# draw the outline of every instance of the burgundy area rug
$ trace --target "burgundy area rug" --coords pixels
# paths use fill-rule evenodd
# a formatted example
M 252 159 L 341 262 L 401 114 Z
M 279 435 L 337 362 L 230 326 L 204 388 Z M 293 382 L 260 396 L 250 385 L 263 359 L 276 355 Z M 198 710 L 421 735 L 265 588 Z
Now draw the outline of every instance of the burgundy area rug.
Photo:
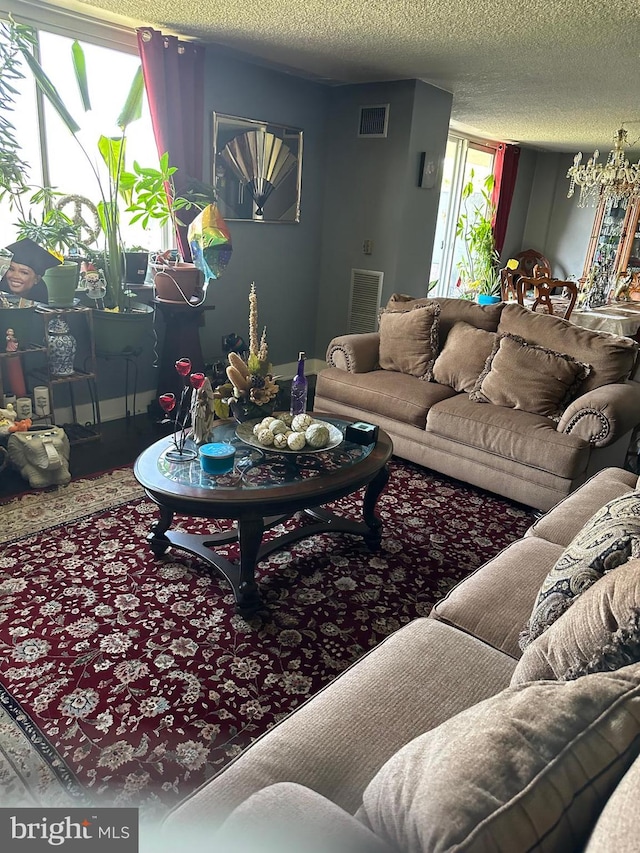
M 381 551 L 371 553 L 360 539 L 346 534 L 318 534 L 260 562 L 256 575 L 272 617 L 247 621 L 234 613 L 234 600 L 224 579 L 215 575 L 195 557 L 170 549 L 162 559 L 153 558 L 145 538 L 158 513 L 127 469 L 76 481 L 56 492 L 25 495 L 0 507 L 0 800 L 5 804 L 78 804 L 138 806 L 149 819 L 166 810 L 223 767 L 249 743 L 398 627 L 429 612 L 434 602 L 455 583 L 522 534 L 534 518 L 529 510 L 408 463 L 392 460 L 390 481 L 377 506 L 385 528 Z M 360 492 L 333 505 L 349 517 L 360 518 Z M 177 516 L 176 525 L 193 532 L 211 529 L 211 523 Z M 272 536 L 304 521 L 297 517 L 267 533 Z M 232 559 L 238 548 L 231 545 L 222 551 Z

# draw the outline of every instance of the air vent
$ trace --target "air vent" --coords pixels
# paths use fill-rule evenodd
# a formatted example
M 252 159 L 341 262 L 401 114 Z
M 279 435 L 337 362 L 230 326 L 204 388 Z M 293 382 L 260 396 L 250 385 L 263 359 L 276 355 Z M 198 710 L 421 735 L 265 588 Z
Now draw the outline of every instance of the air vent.
M 351 269 L 351 283 L 349 307 L 348 333 L 354 333 L 370 332 L 376 330 L 383 282 L 383 272 L 357 269 Z
M 389 103 L 384 105 L 364 106 L 360 107 L 359 125 L 358 134 L 359 137 L 370 137 L 385 138 L 387 133 L 389 110 Z

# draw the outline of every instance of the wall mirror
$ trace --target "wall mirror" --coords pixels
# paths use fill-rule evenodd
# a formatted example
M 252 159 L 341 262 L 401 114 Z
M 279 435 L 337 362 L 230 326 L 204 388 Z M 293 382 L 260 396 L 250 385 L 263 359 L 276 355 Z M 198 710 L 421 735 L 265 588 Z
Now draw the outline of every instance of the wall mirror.
M 297 223 L 300 219 L 303 133 L 300 129 L 257 120 L 247 119 L 213 112 L 213 180 L 221 213 L 226 220 L 235 220 L 280 223 Z

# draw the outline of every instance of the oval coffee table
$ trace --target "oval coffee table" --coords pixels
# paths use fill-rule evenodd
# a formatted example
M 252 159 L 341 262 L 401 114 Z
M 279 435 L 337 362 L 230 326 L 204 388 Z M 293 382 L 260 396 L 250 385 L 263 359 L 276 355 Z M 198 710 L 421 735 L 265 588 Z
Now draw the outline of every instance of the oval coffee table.
M 235 465 L 230 473 L 214 477 L 203 472 L 198 460 L 173 463 L 165 457 L 173 445 L 171 436 L 161 439 L 145 450 L 135 462 L 134 473 L 150 499 L 159 506 L 160 517 L 148 537 L 153 554 L 160 557 L 170 545 L 200 557 L 224 576 L 232 587 L 238 612 L 245 616 L 265 608 L 255 580 L 255 564 L 274 551 L 300 539 L 324 532 L 345 532 L 362 536 L 369 548 L 378 549 L 382 536 L 382 523 L 375 513 L 376 502 L 388 480 L 387 463 L 394 449 L 390 437 L 380 428 L 375 444 L 364 446 L 343 440 L 336 448 L 319 452 L 285 453 L 253 447 L 237 438 L 235 421 L 216 421 L 210 441 L 228 441 L 236 447 Z M 175 513 L 202 518 L 235 520 L 236 524 L 229 531 L 201 535 L 169 530 Z M 352 493 L 365 486 L 361 521 L 342 518 L 322 508 L 326 504 Z M 316 521 L 262 543 L 264 530 L 301 510 Z M 231 562 L 215 551 L 215 546 L 239 541 L 240 562 Z M 317 418 L 334 424 L 343 434 L 348 422 L 317 413 Z

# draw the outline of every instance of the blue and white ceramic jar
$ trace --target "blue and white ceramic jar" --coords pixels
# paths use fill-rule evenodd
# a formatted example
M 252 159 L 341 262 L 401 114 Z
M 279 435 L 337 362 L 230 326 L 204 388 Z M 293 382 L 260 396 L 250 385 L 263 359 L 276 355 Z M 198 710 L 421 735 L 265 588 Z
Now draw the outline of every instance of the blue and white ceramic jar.
M 55 376 L 68 376 L 74 373 L 74 359 L 76 351 L 76 340 L 70 333 L 69 326 L 67 322 L 61 318 L 55 318 L 48 322 L 48 347 L 49 369 L 50 373 Z

